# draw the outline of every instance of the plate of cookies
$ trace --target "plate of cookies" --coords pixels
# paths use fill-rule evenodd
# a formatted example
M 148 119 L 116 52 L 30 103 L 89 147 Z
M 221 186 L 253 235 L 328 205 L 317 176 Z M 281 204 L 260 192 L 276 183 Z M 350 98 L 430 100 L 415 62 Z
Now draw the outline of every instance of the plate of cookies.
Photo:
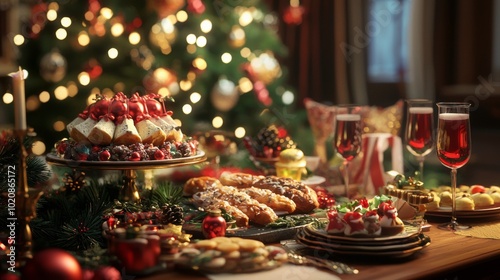
M 287 262 L 288 258 L 287 253 L 283 248 L 275 246 L 267 246 L 263 243 L 257 240 L 234 237 L 214 237 L 216 238 L 200 240 L 192 243 L 181 250 L 175 260 L 176 267 L 183 269 L 187 269 L 199 271 L 205 273 L 243 273 L 274 269 Z
M 496 186 L 487 187 L 480 185 L 467 186 L 463 185 L 458 188 L 455 196 L 456 214 L 457 218 L 483 218 L 496 217 L 500 215 L 500 187 Z M 442 186 L 434 190 L 430 190 L 430 194 L 433 195 L 434 199 L 431 203 L 426 204 L 427 211 L 426 211 L 425 215 L 431 217 L 451 217 L 452 199 L 451 187 Z

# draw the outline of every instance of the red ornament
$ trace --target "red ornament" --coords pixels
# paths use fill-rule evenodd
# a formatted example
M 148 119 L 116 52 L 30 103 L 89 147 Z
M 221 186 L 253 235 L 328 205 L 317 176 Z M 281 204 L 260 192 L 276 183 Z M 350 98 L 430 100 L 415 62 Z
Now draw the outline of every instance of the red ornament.
M 128 112 L 128 105 L 127 98 L 122 92 L 118 92 L 112 99 L 111 103 L 109 107 L 109 113 L 113 115 L 116 118 L 127 114 Z
M 99 153 L 99 160 L 102 161 L 109 161 L 111 157 L 111 155 L 109 151 L 108 150 L 104 150 Z
M 163 108 L 162 103 L 158 100 L 159 96 L 158 94 L 149 94 L 144 97 L 146 105 L 149 115 L 154 116 L 162 116 L 163 112 Z
M 145 238 L 121 239 L 117 239 L 115 242 L 115 253 L 117 257 L 121 262 L 127 272 L 135 272 L 140 273 L 149 268 L 153 267 L 157 264 L 160 250 L 160 237 L 152 235 Z
M 109 110 L 109 107 L 111 103 L 111 99 L 104 96 L 99 96 L 100 99 L 94 103 L 94 107 L 93 105 L 89 110 L 90 116 L 93 120 L 99 121 L 101 116 L 103 116 L 107 114 Z
M 82 268 L 76 259 L 69 253 L 60 249 L 48 249 L 36 253 L 32 259 L 28 261 L 22 273 L 22 279 L 47 279 L 70 280 L 82 280 L 83 278 Z
M 93 280 L 121 280 L 122 278 L 120 273 L 115 267 L 109 266 L 103 266 L 98 268 L 98 269 L 94 271 L 94 275 L 92 279 Z
M 95 79 L 99 77 L 102 74 L 103 70 L 100 64 L 95 59 L 91 59 L 88 63 L 84 69 L 89 75 L 89 76 L 91 79 Z
M 269 95 L 269 91 L 267 89 L 265 85 L 262 81 L 256 81 L 254 84 L 254 91 L 257 96 L 258 101 L 263 104 L 263 105 L 268 106 L 272 105 L 272 100 Z
M 226 227 L 227 225 L 225 220 L 221 215 L 221 211 L 219 210 L 212 210 L 214 211 L 209 211 L 207 216 L 204 219 L 202 223 L 202 231 L 205 238 L 210 239 L 215 237 L 224 236 L 225 236 L 226 231 Z
M 301 5 L 297 5 L 295 6 L 290 6 L 284 10 L 283 15 L 283 19 L 286 24 L 293 25 L 300 25 L 302 22 L 305 11 L 304 7 L 300 6 Z
M 145 109 L 144 105 L 141 101 L 141 97 L 136 93 L 129 99 L 128 106 L 128 111 L 130 116 L 137 122 L 143 119 L 145 114 Z

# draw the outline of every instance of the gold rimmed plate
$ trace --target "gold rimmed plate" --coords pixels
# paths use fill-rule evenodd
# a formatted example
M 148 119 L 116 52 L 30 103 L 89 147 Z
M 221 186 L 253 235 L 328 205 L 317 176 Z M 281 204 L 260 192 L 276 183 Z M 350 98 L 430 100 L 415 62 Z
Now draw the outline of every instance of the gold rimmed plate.
M 327 233 L 324 229 L 319 229 L 315 227 L 311 224 L 306 226 L 305 229 L 309 235 L 317 236 L 331 243 L 350 244 L 355 244 L 372 245 L 376 246 L 380 244 L 391 244 L 404 242 L 408 239 L 412 237 L 417 236 L 421 231 L 421 226 L 412 224 L 405 224 L 405 228 L 403 232 L 395 235 L 383 236 L 374 236 L 370 237 L 364 236 L 348 236 L 341 234 L 331 234 Z
M 321 252 L 323 256 L 341 256 L 364 257 L 384 257 L 393 259 L 394 258 L 405 258 L 411 256 L 427 247 L 431 244 L 431 239 L 427 236 L 422 234 L 422 237 L 420 243 L 410 248 L 404 249 L 400 249 L 380 251 L 351 250 L 341 250 L 328 247 L 321 245 L 321 246 L 307 242 L 302 241 L 304 240 L 297 239 L 298 243 L 306 247 L 307 252 L 312 252 L 316 251 L 316 253 Z
M 381 245 L 376 246 L 362 245 L 349 245 L 327 242 L 322 241 L 308 236 L 302 231 L 297 234 L 297 239 L 300 243 L 316 246 L 320 246 L 336 250 L 349 251 L 355 250 L 360 251 L 374 252 L 391 251 L 399 251 L 413 248 L 419 246 L 422 242 L 425 237 L 421 234 L 406 240 L 406 242 L 397 244 Z
M 456 210 L 456 218 L 487 218 L 496 217 L 500 216 L 500 207 L 496 203 L 494 207 L 471 210 Z M 451 207 L 441 207 L 435 210 L 428 210 L 425 212 L 425 216 L 432 217 L 451 217 Z

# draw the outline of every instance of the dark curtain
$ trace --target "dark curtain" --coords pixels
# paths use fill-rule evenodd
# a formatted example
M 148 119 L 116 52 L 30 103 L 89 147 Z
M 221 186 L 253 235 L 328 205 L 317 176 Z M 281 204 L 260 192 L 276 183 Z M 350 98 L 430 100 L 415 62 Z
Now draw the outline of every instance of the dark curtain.
M 280 18 L 279 32 L 284 44 L 289 48 L 289 57 L 283 62 L 289 71 L 289 75 L 290 85 L 296 88 L 300 101 L 305 97 L 309 97 L 317 101 L 333 103 L 337 101 L 336 98 L 335 64 L 334 29 L 336 22 L 334 15 L 334 1 L 330 0 L 304 0 L 299 3 L 305 8 L 305 14 L 303 18 L 303 22 L 299 25 L 289 25 L 283 22 L 283 14 L 285 10 L 290 4 L 290 0 L 267 0 L 271 9 L 275 11 Z M 303 106 L 301 101 L 299 106 Z
M 435 44 L 434 54 L 435 58 L 435 81 L 437 100 L 446 101 L 466 101 L 472 103 L 471 112 L 471 122 L 474 127 L 490 127 L 499 128 L 500 114 L 500 95 L 493 90 L 492 72 L 493 32 L 493 0 L 472 1 L 462 0 L 445 0 L 436 2 L 435 32 L 434 36 Z

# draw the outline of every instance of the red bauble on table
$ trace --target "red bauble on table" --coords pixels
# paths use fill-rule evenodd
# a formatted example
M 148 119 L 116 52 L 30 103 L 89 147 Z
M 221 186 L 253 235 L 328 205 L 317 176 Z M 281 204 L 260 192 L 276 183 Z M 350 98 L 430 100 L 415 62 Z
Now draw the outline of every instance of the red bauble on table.
M 35 254 L 32 260 L 28 261 L 23 270 L 21 279 L 31 280 L 36 279 L 79 280 L 82 280 L 83 275 L 81 267 L 76 258 L 66 251 L 59 249 L 46 249 Z
M 289 6 L 283 13 L 283 19 L 285 23 L 292 25 L 300 25 L 302 22 L 305 11 L 304 7 L 300 6 Z
M 225 236 L 227 224 L 225 220 L 221 215 L 221 211 L 219 210 L 212 210 L 214 211 L 209 211 L 207 215 L 204 219 L 202 223 L 202 231 L 205 238 L 210 239 L 216 237 L 220 237 Z
M 120 273 L 115 267 L 109 266 L 102 266 L 95 270 L 94 273 L 92 280 L 121 280 L 122 278 Z

